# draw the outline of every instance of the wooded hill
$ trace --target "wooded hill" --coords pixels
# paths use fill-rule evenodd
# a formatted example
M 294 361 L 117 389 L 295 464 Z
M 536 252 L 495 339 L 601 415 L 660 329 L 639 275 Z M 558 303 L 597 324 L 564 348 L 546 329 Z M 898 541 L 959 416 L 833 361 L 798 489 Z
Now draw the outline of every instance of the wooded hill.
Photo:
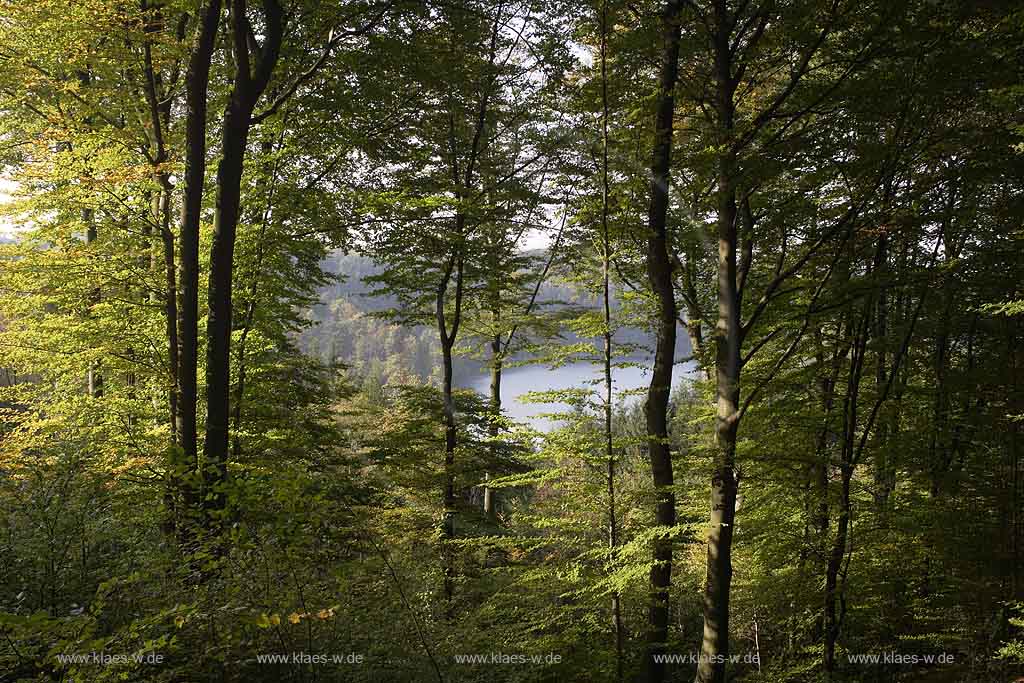
M 367 257 L 351 254 L 333 253 L 321 264 L 324 271 L 335 276 L 335 280 L 318 290 L 319 301 L 306 312 L 312 325 L 302 330 L 297 340 L 299 350 L 326 363 L 340 363 L 353 381 L 366 383 L 367 387 L 398 383 L 426 383 L 439 386 L 441 381 L 441 353 L 435 330 L 430 325 L 402 326 L 378 317 L 397 306 L 397 299 L 379 294 L 365 279 L 380 275 L 383 270 Z M 601 304 L 598 298 L 575 286 L 560 263 L 555 271 L 538 278 L 535 301 L 537 329 L 523 333 L 519 349 L 506 354 L 506 364 L 526 364 L 545 361 L 564 362 L 563 347 L 580 350 L 589 342 L 564 323 Z M 454 381 L 457 386 L 468 386 L 489 371 L 490 364 L 486 353 L 481 354 L 471 338 L 454 358 Z M 647 361 L 655 345 L 654 336 L 644 330 L 623 325 L 615 331 L 614 339 L 624 361 Z M 551 255 L 534 250 L 528 257 L 545 262 Z M 677 352 L 677 357 L 686 358 L 690 352 L 684 339 Z M 613 290 L 611 300 L 613 309 L 621 309 L 622 303 Z M 589 359 L 594 354 L 578 353 L 581 359 Z
M 906 0 L 0 0 L 0 167 L 10 193 L 0 227 L 18 237 L 0 252 L 0 520 L 0 682 L 538 681 L 1007 681 L 1024 674 L 1023 462 L 1024 10 L 1015 1 Z M 542 434 L 508 419 L 502 377 L 527 355 L 549 364 L 586 359 L 601 369 L 598 381 L 535 396 L 559 410 L 561 427 Z M 649 385 L 640 400 L 624 401 L 614 379 L 639 358 L 628 331 L 646 335 Z M 458 389 L 460 361 L 488 369 L 487 393 Z M 372 287 L 380 298 L 360 302 L 336 287 Z

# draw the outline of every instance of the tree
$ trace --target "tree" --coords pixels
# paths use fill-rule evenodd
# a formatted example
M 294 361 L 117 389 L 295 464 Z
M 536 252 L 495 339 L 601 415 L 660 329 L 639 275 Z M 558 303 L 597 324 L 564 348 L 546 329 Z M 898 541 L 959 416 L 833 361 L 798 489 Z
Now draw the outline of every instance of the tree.
M 174 478 L 187 477 L 185 504 L 189 514 L 194 514 L 199 498 L 196 491 L 199 470 L 197 413 L 198 397 L 197 383 L 198 363 L 198 307 L 200 227 L 206 163 L 208 83 L 221 7 L 220 0 L 212 0 L 200 6 L 184 79 L 186 114 L 184 128 L 185 139 L 184 174 L 180 232 L 180 251 L 178 289 L 180 296 L 178 311 L 179 368 L 177 375 L 180 424 L 177 429 L 184 453 L 183 472 Z
M 0 210 L 0 669 L 20 680 L 485 680 L 586 680 L 1011 679 L 1021 675 L 1021 360 L 1022 12 L 1004 3 L 725 2 L 361 2 L 0 2 L 0 185 L 10 197 Z M 514 421 L 507 396 L 526 376 L 548 419 Z M 351 653 L 344 667 L 268 662 L 268 653 Z M 92 652 L 163 654 L 160 666 L 126 657 L 100 665 Z M 458 388 L 485 371 L 492 382 L 480 392 Z M 711 526 L 700 491 L 712 481 Z M 689 661 L 701 633 L 703 657 Z
M 504 5 L 488 8 L 469 5 L 431 8 L 397 17 L 396 35 L 413 21 L 417 26 L 409 43 L 379 45 L 379 62 L 385 73 L 394 68 L 395 50 L 413 50 L 417 56 L 411 89 L 416 99 L 397 103 L 416 124 L 412 129 L 398 131 L 388 143 L 393 167 L 373 180 L 393 189 L 390 194 L 378 194 L 366 208 L 371 217 L 370 253 L 385 265 L 385 271 L 371 280 L 382 285 L 380 292 L 396 296 L 399 305 L 386 315 L 406 325 L 433 322 L 440 344 L 446 431 L 445 451 L 444 519 L 440 527 L 445 556 L 444 596 L 451 602 L 455 577 L 449 542 L 455 535 L 456 498 L 455 463 L 459 432 L 454 400 L 454 355 L 468 307 L 480 296 L 480 309 L 494 308 L 507 284 L 499 281 L 517 262 L 501 263 L 501 271 L 491 273 L 491 299 L 482 299 L 487 267 L 519 243 L 515 235 L 522 227 L 511 230 L 496 217 L 503 200 L 519 205 L 523 202 L 509 186 L 530 181 L 542 166 L 540 153 L 518 121 L 533 101 L 528 95 L 517 101 L 515 88 L 528 76 L 520 63 L 526 21 Z
M 648 449 L 653 481 L 658 490 L 656 519 L 661 528 L 654 544 L 650 577 L 651 591 L 649 619 L 648 681 L 664 680 L 664 665 L 658 656 L 663 653 L 668 634 L 668 599 L 672 567 L 672 530 L 676 522 L 672 461 L 668 441 L 668 409 L 675 355 L 677 313 L 667 239 L 668 195 L 673 133 L 674 95 L 678 71 L 682 2 L 666 2 L 662 15 L 662 56 L 659 76 L 650 190 L 651 196 L 647 224 L 647 273 L 651 289 L 658 300 L 657 345 L 646 407 Z

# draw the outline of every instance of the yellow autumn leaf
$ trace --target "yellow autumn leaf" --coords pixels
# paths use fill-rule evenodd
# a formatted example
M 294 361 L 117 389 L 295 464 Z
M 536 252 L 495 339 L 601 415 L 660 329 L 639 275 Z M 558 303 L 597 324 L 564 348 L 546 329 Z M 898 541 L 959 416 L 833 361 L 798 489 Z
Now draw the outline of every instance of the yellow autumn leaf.
M 333 609 L 321 609 L 317 614 L 318 618 L 324 620 L 322 619 L 327 619 L 333 616 Z
M 293 612 L 294 613 L 289 614 L 288 619 L 291 624 L 298 624 L 301 620 L 301 615 L 297 613 Z

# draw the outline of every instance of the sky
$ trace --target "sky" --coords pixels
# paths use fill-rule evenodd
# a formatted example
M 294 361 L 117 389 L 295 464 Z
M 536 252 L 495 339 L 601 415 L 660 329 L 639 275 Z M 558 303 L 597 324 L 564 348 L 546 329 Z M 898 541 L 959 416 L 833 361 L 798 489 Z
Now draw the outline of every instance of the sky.
M 14 183 L 0 176 L 0 204 L 6 203 L 14 187 Z M 14 231 L 13 227 L 5 217 L 0 216 L 0 236 L 11 235 Z

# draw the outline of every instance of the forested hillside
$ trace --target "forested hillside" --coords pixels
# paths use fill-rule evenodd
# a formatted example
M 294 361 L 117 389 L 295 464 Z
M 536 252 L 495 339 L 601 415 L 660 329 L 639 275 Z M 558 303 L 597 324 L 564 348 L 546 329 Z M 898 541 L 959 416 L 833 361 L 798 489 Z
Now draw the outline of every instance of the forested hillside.
M 429 327 L 404 327 L 373 316 L 394 303 L 371 295 L 372 290 L 362 280 L 380 272 L 368 258 L 333 253 L 321 267 L 338 278 L 320 290 L 318 301 L 306 313 L 313 324 L 303 329 L 298 339 L 298 347 L 303 353 L 315 357 L 325 364 L 340 363 L 346 365 L 346 374 L 354 378 L 364 377 L 372 384 L 405 383 L 415 382 L 436 384 L 439 380 L 438 368 L 439 352 L 436 336 Z
M 302 330 L 297 340 L 299 350 L 328 364 L 339 363 L 349 378 L 364 385 L 371 392 L 390 384 L 422 383 L 439 385 L 441 381 L 441 352 L 436 333 L 429 325 L 405 326 L 381 318 L 396 305 L 396 298 L 381 294 L 370 282 L 383 271 L 370 258 L 335 251 L 320 266 L 335 279 L 318 291 L 319 301 L 309 309 L 307 315 L 312 324 Z M 557 268 L 538 277 L 534 307 L 538 315 L 536 328 L 523 333 L 524 340 L 520 349 L 508 354 L 506 363 L 517 364 L 564 362 L 563 348 L 579 351 L 587 339 L 561 323 L 599 305 L 600 301 L 575 282 L 562 263 Z M 649 356 L 654 344 L 653 336 L 642 328 L 623 326 L 614 332 L 620 356 L 641 362 Z M 467 386 L 490 368 L 487 355 L 481 353 L 471 342 L 460 349 L 455 359 L 454 380 L 457 386 Z M 620 310 L 623 304 L 613 291 L 610 306 Z M 550 253 L 535 252 L 529 255 L 538 260 L 550 260 Z M 690 351 L 684 342 L 677 356 L 686 358 Z
M 0 0 L 0 430 L 0 683 L 412 681 L 1005 682 L 1024 678 L 1024 227 L 1024 7 L 1009 0 Z M 527 397 L 549 408 L 545 429 L 510 418 L 510 382 L 521 364 L 587 369 L 573 388 L 538 381 Z

